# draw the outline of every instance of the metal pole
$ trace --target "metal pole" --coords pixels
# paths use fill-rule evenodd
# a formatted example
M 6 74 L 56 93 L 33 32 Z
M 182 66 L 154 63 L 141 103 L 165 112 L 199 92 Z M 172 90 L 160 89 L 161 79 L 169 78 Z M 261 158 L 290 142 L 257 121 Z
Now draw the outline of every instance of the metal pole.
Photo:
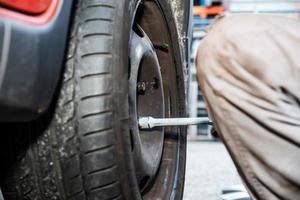
M 208 124 L 212 125 L 212 123 L 208 117 L 192 118 L 162 118 L 144 117 L 140 117 L 138 120 L 139 127 L 142 129 L 151 129 L 155 127 L 170 126 L 184 126 L 202 124 Z

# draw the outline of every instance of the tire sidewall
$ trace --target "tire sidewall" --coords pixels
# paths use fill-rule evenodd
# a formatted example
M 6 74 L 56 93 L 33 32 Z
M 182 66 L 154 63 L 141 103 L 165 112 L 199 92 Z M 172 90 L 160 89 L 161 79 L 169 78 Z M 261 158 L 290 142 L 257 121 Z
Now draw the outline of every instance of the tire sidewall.
M 113 127 L 116 139 L 116 144 L 117 164 L 119 167 L 120 182 L 122 187 L 123 198 L 128 200 L 137 199 L 142 199 L 136 179 L 134 163 L 131 153 L 130 126 L 128 93 L 129 94 L 128 76 L 129 70 L 129 41 L 131 29 L 137 7 L 140 2 L 139 0 L 117 0 L 117 16 L 115 16 L 115 24 L 114 47 L 115 51 L 113 61 L 113 99 L 113 113 L 114 127 Z

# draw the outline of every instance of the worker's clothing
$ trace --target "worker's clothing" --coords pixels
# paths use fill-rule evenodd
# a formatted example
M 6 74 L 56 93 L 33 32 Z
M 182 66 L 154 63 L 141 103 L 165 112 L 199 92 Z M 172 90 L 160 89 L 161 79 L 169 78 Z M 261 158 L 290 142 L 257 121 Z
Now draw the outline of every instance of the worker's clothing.
M 209 114 L 215 123 L 217 130 L 227 147 L 242 177 L 255 199 L 264 200 L 282 199 L 293 200 L 300 200 L 300 21 L 293 20 L 288 18 L 254 14 L 252 15 L 238 15 L 220 18 L 209 29 L 207 35 L 200 45 L 196 60 L 200 85 L 205 97 Z

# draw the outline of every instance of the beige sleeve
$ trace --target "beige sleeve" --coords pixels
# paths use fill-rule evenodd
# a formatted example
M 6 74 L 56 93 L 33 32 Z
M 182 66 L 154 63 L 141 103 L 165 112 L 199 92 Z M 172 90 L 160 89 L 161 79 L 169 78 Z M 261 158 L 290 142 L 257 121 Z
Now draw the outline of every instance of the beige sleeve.
M 196 61 L 200 85 L 205 97 L 209 113 L 216 125 L 217 129 L 228 149 L 243 179 L 256 199 L 263 200 L 283 199 L 294 200 L 300 200 L 300 22 L 282 17 L 248 14 L 250 15 L 239 15 L 221 18 L 210 27 L 209 32 L 199 48 Z

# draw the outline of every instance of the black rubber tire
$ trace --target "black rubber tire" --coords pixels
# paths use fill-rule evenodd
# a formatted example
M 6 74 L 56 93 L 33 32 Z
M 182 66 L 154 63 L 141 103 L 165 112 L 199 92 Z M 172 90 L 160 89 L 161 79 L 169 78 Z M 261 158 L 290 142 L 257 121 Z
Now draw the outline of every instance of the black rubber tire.
M 121 67 L 128 58 L 123 52 L 128 44 L 123 40 L 129 33 L 130 24 L 123 24 L 123 20 L 129 19 L 129 1 L 121 0 L 83 0 L 78 2 L 75 13 L 69 46 L 62 86 L 52 122 L 42 135 L 38 137 L 37 141 L 30 146 L 25 156 L 14 171 L 14 179 L 10 178 L 10 183 L 2 188 L 5 199 L 8 199 L 55 199 L 118 199 L 122 197 L 120 181 L 122 178 L 119 164 L 116 158 L 119 146 L 116 135 L 122 134 L 121 126 L 128 118 L 123 110 L 127 108 L 125 99 L 120 99 L 121 96 L 126 97 L 128 88 L 127 83 L 127 66 Z M 14 184 L 15 188 L 8 188 Z M 11 195 L 14 189 L 16 194 Z
M 1 181 L 2 191 L 5 199 L 75 199 L 81 200 L 112 199 L 142 199 L 138 185 L 135 179 L 134 166 L 130 153 L 131 145 L 129 130 L 128 99 L 128 40 L 131 27 L 131 22 L 137 2 L 133 0 L 82 0 L 77 3 L 69 45 L 64 74 L 53 116 L 47 115 L 28 126 L 28 131 L 31 136 L 26 138 L 26 142 L 22 141 L 24 152 L 18 155 L 19 160 L 14 161 L 14 167 L 10 167 L 9 171 Z M 183 192 L 183 180 L 180 180 L 179 198 Z

